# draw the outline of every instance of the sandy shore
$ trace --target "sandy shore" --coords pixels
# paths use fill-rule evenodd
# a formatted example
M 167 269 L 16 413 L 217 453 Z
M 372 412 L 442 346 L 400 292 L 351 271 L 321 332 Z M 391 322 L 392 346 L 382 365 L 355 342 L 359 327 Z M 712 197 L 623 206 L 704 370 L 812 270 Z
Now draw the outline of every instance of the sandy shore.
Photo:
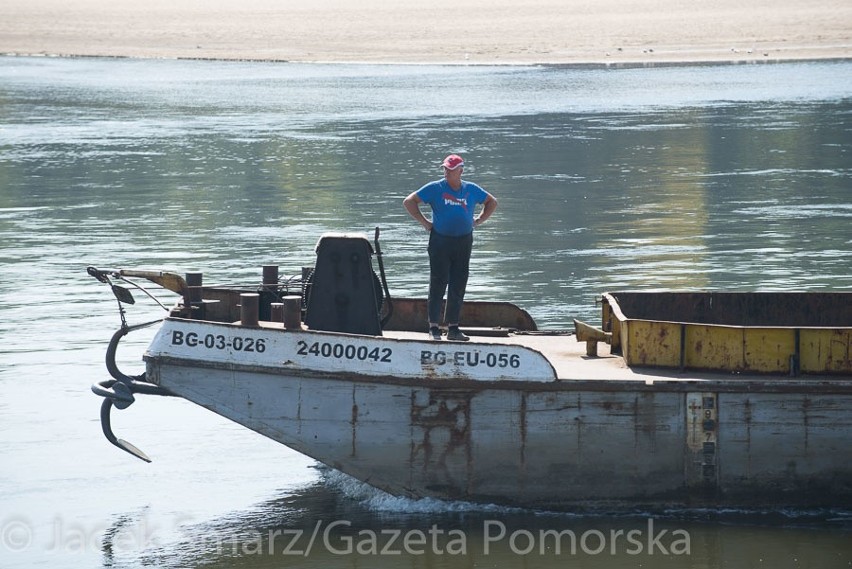
M 113 0 L 4 0 L 0 20 L 0 53 L 99 56 L 236 59 L 323 62 L 621 64 L 714 61 L 766 61 L 852 57 L 852 2 L 846 0 L 714 0 L 710 2 L 688 2 L 684 0 L 393 0 L 246 0 L 147 0 L 143 2 L 117 2 Z

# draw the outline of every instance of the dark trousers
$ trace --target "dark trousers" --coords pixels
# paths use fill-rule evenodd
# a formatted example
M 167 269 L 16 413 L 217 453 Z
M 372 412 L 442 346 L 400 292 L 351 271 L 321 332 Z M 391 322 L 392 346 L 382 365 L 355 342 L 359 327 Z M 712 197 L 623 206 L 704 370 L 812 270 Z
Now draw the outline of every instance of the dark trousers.
M 469 264 L 472 250 L 473 238 L 473 233 L 459 237 L 452 237 L 439 234 L 433 230 L 430 234 L 428 249 L 430 262 L 430 279 L 428 303 L 428 314 L 430 323 L 441 323 L 441 310 L 444 294 L 447 293 L 447 301 L 445 313 L 445 322 L 449 324 L 458 323 L 465 294 L 469 273 Z

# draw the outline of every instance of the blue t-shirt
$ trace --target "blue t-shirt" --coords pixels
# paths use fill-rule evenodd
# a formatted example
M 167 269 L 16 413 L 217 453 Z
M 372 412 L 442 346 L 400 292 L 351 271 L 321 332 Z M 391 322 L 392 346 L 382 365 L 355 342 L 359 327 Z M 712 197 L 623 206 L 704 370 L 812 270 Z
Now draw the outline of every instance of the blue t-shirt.
M 452 189 L 444 178 L 425 185 L 417 191 L 417 195 L 424 203 L 428 203 L 432 209 L 432 217 L 433 229 L 439 234 L 449 236 L 462 236 L 470 234 L 473 230 L 474 224 L 474 211 L 476 204 L 484 203 L 488 196 L 487 192 L 475 183 L 463 181 L 461 188 L 457 191 Z

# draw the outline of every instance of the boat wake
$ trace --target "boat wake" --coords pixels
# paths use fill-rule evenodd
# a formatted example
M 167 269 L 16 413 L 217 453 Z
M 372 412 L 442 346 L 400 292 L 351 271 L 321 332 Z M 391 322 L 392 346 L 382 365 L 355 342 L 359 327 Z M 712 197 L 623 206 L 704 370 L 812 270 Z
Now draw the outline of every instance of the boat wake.
M 631 510 L 583 512 L 531 509 L 465 501 L 448 501 L 432 498 L 410 498 L 392 495 L 334 469 L 317 464 L 324 485 L 344 498 L 358 503 L 360 507 L 374 514 L 409 515 L 436 514 L 463 514 L 526 515 L 562 518 L 654 518 L 660 520 L 738 525 L 804 527 L 833 527 L 839 529 L 852 529 L 852 511 L 839 509 L 801 509 L 781 508 L 777 509 L 695 508 L 676 508 L 660 510 L 635 509 Z
M 324 483 L 327 487 L 340 493 L 343 497 L 357 502 L 368 511 L 375 513 L 402 514 L 433 514 L 456 513 L 516 513 L 528 511 L 522 508 L 462 501 L 447 501 L 434 498 L 422 498 L 418 499 L 392 495 L 358 480 L 342 472 L 323 466 L 318 466 Z

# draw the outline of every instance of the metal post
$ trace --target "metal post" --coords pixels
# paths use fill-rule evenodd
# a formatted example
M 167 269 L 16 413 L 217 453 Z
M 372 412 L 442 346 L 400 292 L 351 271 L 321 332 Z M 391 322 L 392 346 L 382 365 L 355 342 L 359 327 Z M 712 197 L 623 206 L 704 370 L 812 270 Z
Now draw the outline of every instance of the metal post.
M 279 278 L 279 269 L 278 265 L 262 265 L 263 275 L 263 287 L 277 287 Z
M 277 323 L 284 323 L 284 303 L 270 303 L 271 312 L 270 321 Z
M 259 293 L 240 293 L 240 304 L 241 324 L 244 326 L 259 326 Z
M 284 327 L 287 329 L 301 329 L 301 297 L 297 295 L 289 295 L 284 297 Z
M 187 285 L 187 294 L 183 301 L 188 313 L 188 318 L 193 319 L 204 319 L 204 308 L 202 300 L 202 294 L 203 272 L 186 272 L 185 277 Z

